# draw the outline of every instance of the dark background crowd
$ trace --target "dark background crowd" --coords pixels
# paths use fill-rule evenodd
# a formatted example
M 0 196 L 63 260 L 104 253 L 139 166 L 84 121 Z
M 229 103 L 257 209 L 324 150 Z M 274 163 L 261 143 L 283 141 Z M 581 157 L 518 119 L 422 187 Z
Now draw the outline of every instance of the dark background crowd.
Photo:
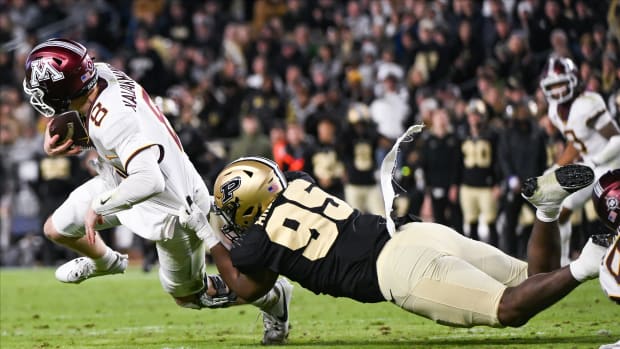
M 46 157 L 41 149 L 46 121 L 30 107 L 21 88 L 25 58 L 36 43 L 51 37 L 66 37 L 85 43 L 93 57 L 125 71 L 151 94 L 177 130 L 185 150 L 210 188 L 218 171 L 228 161 L 241 156 L 258 155 L 272 158 L 286 170 L 305 170 L 315 177 L 320 186 L 364 211 L 384 214 L 377 179 L 379 164 L 396 139 L 410 124 L 425 123 L 424 131 L 402 147 L 396 179 L 400 195 L 395 202 L 395 215 L 413 214 L 449 225 L 469 236 L 489 242 L 521 258 L 534 214 L 518 193 L 523 180 L 547 170 L 565 143 L 546 117 L 547 105 L 537 83 L 549 55 L 569 57 L 577 63 L 585 89 L 603 95 L 613 116 L 618 120 L 620 103 L 620 30 L 618 1 L 552 0 L 370 0 L 348 1 L 322 0 L 240 0 L 222 1 L 140 0 L 128 1 L 86 0 L 0 0 L 0 145 L 1 161 L 0 262 L 5 265 L 55 264 L 66 259 L 65 251 L 42 239 L 42 223 L 72 190 L 94 174 L 88 164 L 92 151 L 77 157 Z M 592 230 L 588 223 L 593 216 L 587 207 L 572 218 L 582 232 L 573 234 L 575 250 Z M 104 235 L 125 249 L 135 247 L 130 231 Z M 153 260 L 152 248 L 145 246 L 145 271 Z

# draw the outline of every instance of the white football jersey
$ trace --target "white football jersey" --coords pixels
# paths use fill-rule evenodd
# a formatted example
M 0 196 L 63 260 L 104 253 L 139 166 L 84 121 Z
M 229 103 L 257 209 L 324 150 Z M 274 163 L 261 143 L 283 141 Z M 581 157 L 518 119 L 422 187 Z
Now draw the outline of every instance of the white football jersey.
M 133 156 L 147 147 L 156 146 L 159 150 L 159 166 L 165 178 L 165 191 L 135 205 L 131 209 L 116 213 L 122 223 L 140 236 L 153 240 L 159 240 L 171 237 L 174 222 L 170 219 L 186 201 L 185 197 L 189 195 L 195 200 L 197 196 L 208 198 L 208 191 L 200 176 L 183 150 L 179 139 L 167 119 L 156 106 L 142 87 L 124 73 L 104 63 L 95 63 L 99 77 L 107 82 L 107 86 L 100 86 L 101 91 L 90 110 L 88 125 L 89 134 L 100 158 L 112 165 L 121 177 L 126 177 L 126 166 Z M 208 199 L 202 199 L 201 206 L 210 204 Z M 210 210 L 208 206 L 201 208 L 206 212 Z
M 548 116 L 555 127 L 561 131 L 568 141 L 572 141 L 575 147 L 580 153 L 583 158 L 588 160 L 604 148 L 608 140 L 597 131 L 612 121 L 611 115 L 608 111 L 604 100 L 598 93 L 590 92 L 584 92 L 574 100 L 568 112 L 568 116 L 564 119 L 560 117 L 557 103 L 550 102 L 548 110 Z
M 608 250 L 600 267 L 599 280 L 602 288 L 609 298 L 620 304 L 620 235 L 618 235 Z

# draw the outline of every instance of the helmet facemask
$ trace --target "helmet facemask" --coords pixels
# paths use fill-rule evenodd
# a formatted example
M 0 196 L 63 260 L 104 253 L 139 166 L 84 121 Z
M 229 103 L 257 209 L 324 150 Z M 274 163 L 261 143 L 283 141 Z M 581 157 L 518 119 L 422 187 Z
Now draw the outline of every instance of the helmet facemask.
M 239 205 L 236 201 L 228 204 L 220 209 L 215 206 L 215 213 L 221 216 L 225 223 L 221 229 L 222 233 L 234 244 L 236 244 L 244 233 L 244 229 L 234 222 L 234 218 L 239 207 Z
M 547 100 L 552 101 L 559 103 L 563 103 L 568 101 L 572 99 L 578 82 L 576 76 L 572 75 L 561 75 L 544 78 L 541 82 L 541 88 Z
M 41 88 L 29 88 L 25 78 L 23 81 L 23 89 L 26 94 L 30 96 L 29 101 L 33 108 L 38 112 L 46 117 L 51 117 L 66 110 L 70 103 L 69 101 L 55 100 L 48 98 L 46 98 L 45 93 Z

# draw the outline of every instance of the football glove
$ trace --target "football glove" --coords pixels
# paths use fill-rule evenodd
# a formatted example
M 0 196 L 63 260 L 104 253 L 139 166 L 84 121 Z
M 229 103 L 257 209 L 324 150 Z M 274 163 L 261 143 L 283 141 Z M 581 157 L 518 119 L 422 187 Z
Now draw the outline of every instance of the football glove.
M 182 227 L 195 231 L 198 238 L 205 241 L 210 249 L 218 243 L 221 242 L 215 233 L 208 220 L 207 216 L 196 204 L 192 202 L 190 198 L 187 198 L 189 206 L 183 206 L 178 210 L 179 222 Z

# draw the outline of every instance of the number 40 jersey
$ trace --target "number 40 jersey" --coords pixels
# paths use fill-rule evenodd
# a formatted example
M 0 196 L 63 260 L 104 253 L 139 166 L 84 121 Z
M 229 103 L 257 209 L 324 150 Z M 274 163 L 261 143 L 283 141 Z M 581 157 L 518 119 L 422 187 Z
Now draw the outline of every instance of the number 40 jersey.
M 234 266 L 243 273 L 250 274 L 255 271 L 265 268 L 299 282 L 301 286 L 318 294 L 323 293 L 338 297 L 347 297 L 363 302 L 379 302 L 385 300 L 380 291 L 377 277 L 376 260 L 383 247 L 390 237 L 383 216 L 362 215 L 342 200 L 326 193 L 316 185 L 310 177 L 303 173 L 293 173 L 287 172 L 288 186 L 270 205 L 244 235 L 238 245 L 232 246 L 231 255 Z

